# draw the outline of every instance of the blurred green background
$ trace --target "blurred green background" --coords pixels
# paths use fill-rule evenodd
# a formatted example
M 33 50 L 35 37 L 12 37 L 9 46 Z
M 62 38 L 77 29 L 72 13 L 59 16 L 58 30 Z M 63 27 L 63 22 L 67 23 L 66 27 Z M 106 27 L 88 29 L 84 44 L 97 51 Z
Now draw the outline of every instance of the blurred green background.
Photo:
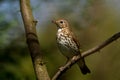
M 50 22 L 55 19 L 64 18 L 68 20 L 70 24 L 71 27 L 77 36 L 80 41 L 82 50 L 83 51 L 87 50 L 99 44 L 108 38 L 115 33 L 119 32 L 120 30 L 120 4 L 119 6 L 120 0 L 31 0 L 31 4 L 34 16 L 36 20 L 38 20 L 37 28 L 37 32 L 42 52 L 44 53 L 44 60 L 46 63 L 48 72 L 49 72 L 50 77 L 52 77 L 59 67 L 65 64 L 66 60 L 66 59 L 59 51 L 56 44 L 56 32 L 57 30 L 55 25 Z M 35 77 L 33 68 L 30 55 L 26 44 L 24 27 L 20 12 L 19 4 L 19 0 L 0 0 L 0 80 L 35 80 Z M 120 80 L 120 75 L 119 77 L 120 71 L 120 39 L 119 39 L 95 54 L 93 54 L 85 58 L 86 59 L 86 63 L 90 69 L 92 74 L 82 75 L 77 65 L 72 66 L 68 71 L 61 76 L 60 80 Z

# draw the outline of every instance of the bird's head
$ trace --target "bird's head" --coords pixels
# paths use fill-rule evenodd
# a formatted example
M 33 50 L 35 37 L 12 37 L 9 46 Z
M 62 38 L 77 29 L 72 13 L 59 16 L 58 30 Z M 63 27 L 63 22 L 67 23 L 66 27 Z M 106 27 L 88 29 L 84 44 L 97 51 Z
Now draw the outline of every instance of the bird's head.
M 67 20 L 63 19 L 61 19 L 54 21 L 55 20 L 51 21 L 56 24 L 58 28 L 64 28 L 68 27 L 68 23 Z

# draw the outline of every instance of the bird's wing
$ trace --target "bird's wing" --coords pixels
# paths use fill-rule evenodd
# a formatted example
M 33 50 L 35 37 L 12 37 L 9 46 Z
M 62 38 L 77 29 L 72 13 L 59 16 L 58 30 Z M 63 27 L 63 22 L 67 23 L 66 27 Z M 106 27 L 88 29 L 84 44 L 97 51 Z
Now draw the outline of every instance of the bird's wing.
M 76 36 L 71 32 L 72 38 L 78 48 L 79 50 L 80 48 L 80 44 Z

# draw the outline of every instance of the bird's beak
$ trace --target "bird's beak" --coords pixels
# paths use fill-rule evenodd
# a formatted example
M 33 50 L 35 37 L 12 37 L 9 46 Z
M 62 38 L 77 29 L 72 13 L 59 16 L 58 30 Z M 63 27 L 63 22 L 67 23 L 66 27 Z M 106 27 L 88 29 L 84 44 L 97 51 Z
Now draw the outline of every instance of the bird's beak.
M 52 23 L 57 24 L 55 20 L 52 20 Z
M 56 26 L 57 24 L 57 27 L 59 27 L 58 23 L 56 22 L 58 21 L 52 20 L 52 24 L 53 22 Z

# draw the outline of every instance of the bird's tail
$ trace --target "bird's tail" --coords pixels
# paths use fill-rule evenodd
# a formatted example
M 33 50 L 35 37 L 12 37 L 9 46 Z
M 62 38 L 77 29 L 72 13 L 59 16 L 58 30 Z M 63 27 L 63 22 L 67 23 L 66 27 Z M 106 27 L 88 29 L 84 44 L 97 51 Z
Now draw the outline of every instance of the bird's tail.
M 90 73 L 90 71 L 86 64 L 85 63 L 84 58 L 80 59 L 77 63 L 78 64 L 80 68 L 82 73 L 85 74 Z

